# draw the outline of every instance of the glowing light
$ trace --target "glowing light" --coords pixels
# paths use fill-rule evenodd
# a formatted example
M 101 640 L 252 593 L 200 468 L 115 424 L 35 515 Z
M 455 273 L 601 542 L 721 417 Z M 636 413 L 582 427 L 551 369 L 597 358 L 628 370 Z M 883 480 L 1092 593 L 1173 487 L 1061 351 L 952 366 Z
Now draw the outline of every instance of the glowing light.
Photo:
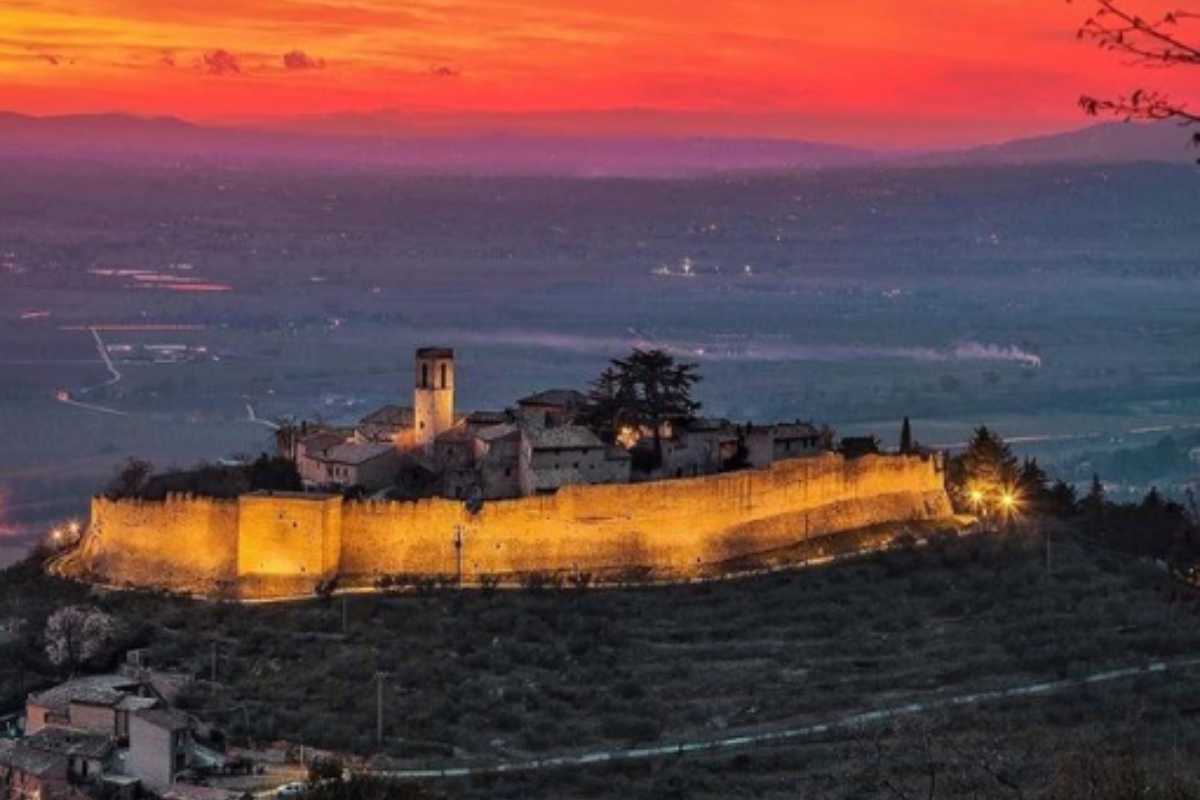
M 984 496 L 983 492 L 978 489 L 974 489 L 969 492 L 969 497 L 972 503 L 977 506 L 983 502 Z

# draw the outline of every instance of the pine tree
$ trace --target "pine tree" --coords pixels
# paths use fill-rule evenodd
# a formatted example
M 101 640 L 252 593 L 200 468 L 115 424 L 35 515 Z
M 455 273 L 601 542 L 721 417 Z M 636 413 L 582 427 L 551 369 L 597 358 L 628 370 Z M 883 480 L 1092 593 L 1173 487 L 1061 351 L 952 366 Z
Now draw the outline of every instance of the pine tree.
M 1094 474 L 1089 491 L 1081 504 L 1087 516 L 1090 525 L 1098 532 L 1103 524 L 1106 504 L 1105 491 L 1098 474 Z
M 692 419 L 702 405 L 691 397 L 692 388 L 701 380 L 696 364 L 676 362 L 671 355 L 661 350 L 643 350 L 635 348 L 627 358 L 613 360 L 610 367 L 593 383 L 590 395 L 589 421 L 611 441 L 613 433 L 620 425 L 629 424 L 653 430 L 656 464 L 661 463 L 662 445 L 661 439 L 663 423 Z
M 906 415 L 903 420 L 901 432 L 899 449 L 901 454 L 908 454 L 914 451 L 910 421 Z

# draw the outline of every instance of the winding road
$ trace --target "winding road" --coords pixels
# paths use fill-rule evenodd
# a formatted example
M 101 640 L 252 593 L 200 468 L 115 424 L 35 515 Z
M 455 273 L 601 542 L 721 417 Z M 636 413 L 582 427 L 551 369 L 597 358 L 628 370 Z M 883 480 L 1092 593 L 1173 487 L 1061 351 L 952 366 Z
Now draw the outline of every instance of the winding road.
M 1046 681 L 1003 689 L 963 694 L 858 713 L 815 724 L 796 727 L 752 729 L 735 736 L 699 739 L 649 747 L 596 751 L 545 758 L 504 762 L 483 766 L 450 766 L 434 769 L 388 770 L 358 770 L 359 774 L 398 780 L 432 780 L 501 775 L 505 773 L 585 767 L 601 764 L 647 760 L 698 754 L 712 754 L 758 746 L 771 746 L 808 739 L 941 710 L 968 707 L 990 702 L 1006 702 L 1046 696 L 1072 689 L 1154 675 L 1172 675 L 1184 678 L 1187 670 L 1200 666 L 1200 657 L 1189 657 L 1170 661 L 1159 661 L 1109 670 L 1080 677 Z

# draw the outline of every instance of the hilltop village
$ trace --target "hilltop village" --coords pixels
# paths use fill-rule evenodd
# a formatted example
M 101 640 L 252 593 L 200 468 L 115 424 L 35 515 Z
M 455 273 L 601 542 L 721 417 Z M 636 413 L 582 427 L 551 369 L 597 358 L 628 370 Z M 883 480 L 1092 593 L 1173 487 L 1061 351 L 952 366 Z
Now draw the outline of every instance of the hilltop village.
M 587 422 L 593 398 L 577 389 L 548 389 L 518 399 L 511 408 L 460 413 L 455 406 L 456 369 L 453 349 L 428 346 L 415 352 L 413 397 L 411 406 L 387 405 L 361 418 L 355 426 L 342 428 L 305 422 L 280 428 L 278 439 L 280 454 L 294 462 L 306 490 L 358 490 L 396 500 L 435 496 L 458 499 L 494 500 L 553 493 L 567 485 L 616 484 L 706 475 L 742 468 L 763 468 L 777 461 L 832 450 L 833 432 L 799 420 L 765 425 L 737 425 L 728 420 L 686 416 L 664 418 L 657 426 L 620 424 L 605 437 Z

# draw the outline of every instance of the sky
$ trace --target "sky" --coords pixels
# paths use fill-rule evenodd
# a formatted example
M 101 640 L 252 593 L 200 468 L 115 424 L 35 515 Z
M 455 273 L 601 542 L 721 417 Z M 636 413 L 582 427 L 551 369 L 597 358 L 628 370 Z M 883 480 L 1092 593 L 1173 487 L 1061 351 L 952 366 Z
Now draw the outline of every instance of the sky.
M 1085 0 L 865 0 L 204 0 L 0 0 L 0 109 L 38 115 L 107 112 L 176 116 L 193 121 L 227 123 L 394 109 L 417 115 L 435 112 L 459 118 L 467 132 L 482 115 L 602 111 L 612 132 L 784 137 L 896 148 L 978 143 L 1080 127 L 1088 122 L 1074 104 L 1080 94 L 1129 90 L 1146 81 L 1148 74 L 1075 39 L 1075 30 L 1092 8 Z M 1160 71 L 1149 75 L 1156 86 L 1183 86 L 1187 76 Z M 586 134 L 588 121 L 570 123 Z

